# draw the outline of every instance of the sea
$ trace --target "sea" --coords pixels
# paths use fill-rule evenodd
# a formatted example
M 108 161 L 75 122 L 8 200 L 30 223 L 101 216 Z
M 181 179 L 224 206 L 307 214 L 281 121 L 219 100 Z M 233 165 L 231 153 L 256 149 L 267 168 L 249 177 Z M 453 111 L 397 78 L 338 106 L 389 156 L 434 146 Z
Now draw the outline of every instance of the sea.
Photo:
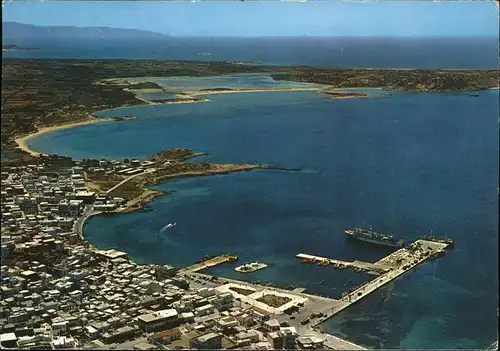
M 138 263 L 188 265 L 208 254 L 237 253 L 240 261 L 210 269 L 209 273 L 242 280 L 270 282 L 282 287 L 303 287 L 310 293 L 339 298 L 342 292 L 371 278 L 366 274 L 301 263 L 295 256 L 299 252 L 341 259 L 375 261 L 392 251 L 345 239 L 344 228 L 368 227 L 410 240 L 432 233 L 456 239 L 456 246 L 439 259 L 424 264 L 325 322 L 322 329 L 370 348 L 448 349 L 484 349 L 497 339 L 498 289 L 498 119 L 499 113 L 498 90 L 464 93 L 408 92 L 361 90 L 370 94 L 368 98 L 332 100 L 316 91 L 263 92 L 205 95 L 210 101 L 201 103 L 139 106 L 97 112 L 98 117 L 133 115 L 138 119 L 81 126 L 39 136 L 29 144 L 37 150 L 79 158 L 146 158 L 168 147 L 186 147 L 209 154 L 198 161 L 229 163 L 258 162 L 295 170 L 263 170 L 169 181 L 154 187 L 171 192 L 148 205 L 149 211 L 92 218 L 85 226 L 85 237 L 98 247 L 125 251 Z M 106 58 L 197 59 L 197 53 L 212 52 L 212 59 L 260 61 L 265 64 L 311 65 L 328 67 L 497 68 L 499 40 L 439 39 L 366 38 L 355 40 L 328 38 L 267 39 L 247 39 L 248 47 L 234 39 L 218 39 L 216 45 L 213 39 L 197 39 L 201 43 L 212 42 L 208 47 L 176 39 L 178 47 L 148 47 L 144 42 L 124 47 L 122 42 L 92 47 L 61 47 L 61 43 L 38 52 L 16 53 L 20 56 L 63 58 Z M 283 86 L 308 88 L 315 85 L 275 82 L 269 76 L 255 74 L 191 79 L 153 78 L 156 82 L 170 88 Z M 257 260 L 267 263 L 270 267 L 247 275 L 234 272 L 235 265 Z M 160 229 L 172 221 L 178 225 L 165 231 Z

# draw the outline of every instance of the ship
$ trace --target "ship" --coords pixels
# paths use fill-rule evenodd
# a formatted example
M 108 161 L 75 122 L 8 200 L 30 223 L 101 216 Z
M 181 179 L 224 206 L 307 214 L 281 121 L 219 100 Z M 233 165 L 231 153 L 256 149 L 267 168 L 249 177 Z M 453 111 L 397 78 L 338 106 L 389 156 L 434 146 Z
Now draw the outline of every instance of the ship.
M 404 246 L 404 240 L 395 239 L 392 235 L 384 233 L 379 233 L 371 230 L 360 228 L 355 228 L 353 229 L 345 230 L 345 234 L 354 239 L 361 241 L 388 247 L 401 248 Z
M 438 242 L 446 244 L 448 244 L 450 248 L 454 247 L 455 242 L 454 240 L 449 238 L 446 235 L 444 238 L 440 238 L 432 235 L 425 235 L 427 236 L 423 236 L 422 239 L 430 241 Z

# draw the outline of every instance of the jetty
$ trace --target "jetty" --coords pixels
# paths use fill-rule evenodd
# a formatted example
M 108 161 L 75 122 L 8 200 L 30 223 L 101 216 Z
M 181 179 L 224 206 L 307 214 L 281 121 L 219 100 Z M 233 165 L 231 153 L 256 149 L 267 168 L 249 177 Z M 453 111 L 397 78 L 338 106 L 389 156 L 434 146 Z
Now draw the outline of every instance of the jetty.
M 377 267 L 388 267 L 389 269 L 384 273 L 351 291 L 348 291 L 342 294 L 341 303 L 334 307 L 323 312 L 323 317 L 315 321 L 314 325 L 318 325 L 362 299 L 379 288 L 389 283 L 395 279 L 426 261 L 432 259 L 439 257 L 444 254 L 446 249 L 454 244 L 446 241 L 420 239 L 372 264 Z M 339 260 L 333 260 L 334 262 Z
M 216 266 L 220 264 L 228 262 L 232 262 L 238 259 L 237 255 L 227 254 L 216 256 L 195 264 L 181 269 L 180 268 L 179 273 L 191 273 L 201 271 L 211 267 Z
M 354 261 L 346 261 L 335 259 L 312 255 L 300 253 L 295 256 L 301 259 L 305 263 L 311 263 L 316 262 L 320 265 L 326 265 L 324 266 L 332 265 L 336 268 L 342 269 L 343 268 L 349 268 L 353 269 L 366 271 L 372 274 L 380 274 L 389 271 L 391 267 L 379 262 L 373 263 L 358 260 Z

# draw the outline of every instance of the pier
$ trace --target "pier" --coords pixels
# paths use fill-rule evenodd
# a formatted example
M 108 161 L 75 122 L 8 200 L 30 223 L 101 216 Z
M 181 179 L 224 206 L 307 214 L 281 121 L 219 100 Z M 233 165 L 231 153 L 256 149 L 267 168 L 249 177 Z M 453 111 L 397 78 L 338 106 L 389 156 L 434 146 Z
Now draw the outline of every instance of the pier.
M 327 265 L 342 265 L 347 268 L 362 269 L 379 275 L 365 284 L 350 291 L 343 293 L 341 299 L 336 299 L 312 295 L 303 292 L 302 288 L 298 288 L 293 291 L 220 277 L 216 278 L 206 274 L 196 273 L 202 270 L 219 264 L 235 260 L 237 257 L 233 255 L 223 255 L 212 258 L 180 270 L 179 273 L 194 273 L 183 275 L 189 282 L 198 284 L 202 281 L 203 286 L 209 286 L 233 293 L 228 287 L 237 286 L 244 290 L 248 289 L 248 295 L 236 294 L 241 304 L 264 309 L 270 312 L 281 321 L 285 321 L 305 335 L 313 335 L 325 339 L 325 344 L 335 349 L 351 350 L 364 348 L 337 337 L 318 332 L 318 326 L 326 320 L 339 313 L 368 295 L 424 262 L 441 256 L 452 243 L 421 239 L 408 245 L 373 263 L 356 260 L 352 261 L 345 261 L 300 253 L 297 257 L 309 262 L 316 262 Z M 255 299 L 266 293 L 279 296 L 287 296 L 292 299 L 285 305 L 277 308 L 267 307 Z M 300 306 L 294 315 L 288 315 L 284 310 L 293 304 L 295 306 Z M 304 319 L 308 321 L 305 325 L 301 324 Z
M 347 308 L 379 288 L 385 285 L 424 262 L 431 259 L 436 258 L 444 254 L 445 250 L 452 244 L 449 243 L 420 239 L 399 250 L 391 254 L 372 264 L 379 266 L 389 267 L 389 270 L 358 288 L 352 291 L 345 292 L 342 296 L 342 303 L 330 309 L 323 312 L 324 316 L 320 319 L 315 321 L 313 325 L 318 325 Z
M 191 273 L 200 271 L 226 262 L 232 262 L 238 259 L 239 258 L 235 255 L 228 254 L 224 254 L 206 260 L 187 267 L 183 268 L 179 270 L 179 273 Z
M 358 260 L 354 261 L 346 261 L 318 256 L 300 253 L 295 256 L 301 259 L 307 263 L 311 262 L 316 262 L 322 265 L 333 265 L 339 268 L 349 268 L 361 270 L 366 271 L 373 274 L 378 274 L 389 271 L 392 268 L 381 262 L 372 263 Z

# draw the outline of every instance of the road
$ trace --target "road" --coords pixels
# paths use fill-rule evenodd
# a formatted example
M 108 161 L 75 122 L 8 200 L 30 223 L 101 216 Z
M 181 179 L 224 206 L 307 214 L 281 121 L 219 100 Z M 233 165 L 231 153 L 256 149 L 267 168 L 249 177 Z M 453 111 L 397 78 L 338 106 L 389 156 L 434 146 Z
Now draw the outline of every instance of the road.
M 150 168 L 152 169 L 146 169 L 144 172 L 133 175 L 127 178 L 106 191 L 106 194 L 112 193 L 111 192 L 124 184 L 134 178 L 145 174 L 154 172 L 157 170 L 154 168 Z
M 98 211 L 94 211 L 92 205 L 86 205 L 84 209 L 84 211 L 82 215 L 78 217 L 74 224 L 73 229 L 74 232 L 81 236 L 83 235 L 83 227 L 86 220 L 90 217 L 98 214 L 102 212 Z

